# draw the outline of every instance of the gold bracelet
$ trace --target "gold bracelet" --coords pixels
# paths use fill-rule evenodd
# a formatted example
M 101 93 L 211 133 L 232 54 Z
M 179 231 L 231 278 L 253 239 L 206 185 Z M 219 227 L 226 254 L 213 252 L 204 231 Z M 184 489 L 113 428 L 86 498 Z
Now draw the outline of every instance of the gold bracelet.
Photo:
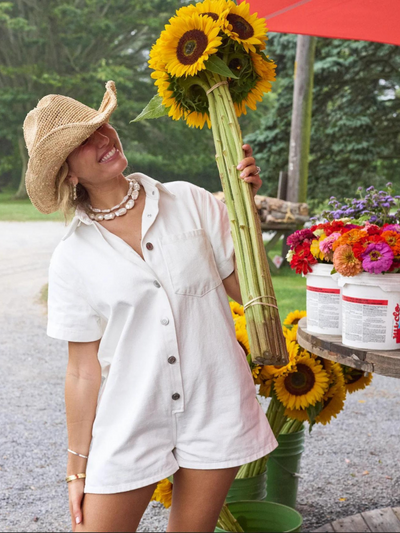
M 79 474 L 74 474 L 66 477 L 65 479 L 67 483 L 68 483 L 74 480 L 84 478 L 86 477 L 86 473 L 77 473 Z

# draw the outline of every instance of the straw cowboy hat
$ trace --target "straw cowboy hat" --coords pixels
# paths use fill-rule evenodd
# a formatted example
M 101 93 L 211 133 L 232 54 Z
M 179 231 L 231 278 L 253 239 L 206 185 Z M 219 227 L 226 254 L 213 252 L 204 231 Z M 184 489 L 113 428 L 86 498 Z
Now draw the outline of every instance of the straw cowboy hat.
M 38 103 L 36 107 L 27 114 L 23 126 L 24 137 L 29 156 L 27 171 L 25 176 L 26 188 L 32 204 L 42 213 L 50 214 L 58 209 L 55 181 L 57 174 L 70 153 L 103 124 L 108 122 L 110 116 L 117 106 L 117 91 L 113 81 L 108 81 L 102 103 L 97 111 L 67 96 L 52 94 L 43 97 Z

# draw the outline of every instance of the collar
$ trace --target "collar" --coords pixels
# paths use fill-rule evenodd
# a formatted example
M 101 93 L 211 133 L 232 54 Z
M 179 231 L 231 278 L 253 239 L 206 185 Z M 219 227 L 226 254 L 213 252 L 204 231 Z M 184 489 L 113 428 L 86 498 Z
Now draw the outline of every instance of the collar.
M 154 193 L 156 188 L 175 198 L 177 196 L 169 190 L 164 184 L 157 180 L 140 172 L 136 172 L 126 177 L 134 177 L 143 187 L 145 191 L 146 195 L 151 196 L 151 198 Z M 76 229 L 78 227 L 83 223 L 87 225 L 91 225 L 95 223 L 81 207 L 77 207 L 75 211 L 75 215 L 66 233 L 62 238 L 62 240 L 66 240 Z

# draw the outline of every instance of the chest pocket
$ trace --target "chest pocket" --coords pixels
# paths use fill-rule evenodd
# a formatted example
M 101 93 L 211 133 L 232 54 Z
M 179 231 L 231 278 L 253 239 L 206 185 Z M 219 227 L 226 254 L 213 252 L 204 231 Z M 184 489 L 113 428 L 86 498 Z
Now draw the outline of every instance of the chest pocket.
M 177 294 L 196 296 L 200 297 L 212 290 L 222 283 L 216 264 L 212 248 L 204 229 L 201 228 L 182 233 L 165 236 L 160 239 L 163 254 L 174 291 Z

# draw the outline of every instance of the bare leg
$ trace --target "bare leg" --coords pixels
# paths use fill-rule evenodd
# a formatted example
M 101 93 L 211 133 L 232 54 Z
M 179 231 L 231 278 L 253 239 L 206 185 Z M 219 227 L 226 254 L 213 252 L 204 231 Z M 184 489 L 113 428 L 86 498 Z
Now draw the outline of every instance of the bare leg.
M 75 526 L 74 532 L 135 532 L 155 490 L 157 483 L 152 484 L 138 489 L 129 491 L 111 494 L 101 494 L 85 493 L 83 497 L 82 506 L 83 522 Z
M 241 466 L 224 469 L 204 470 L 181 468 L 174 474 L 174 482 L 172 496 L 172 502 L 167 532 L 214 532 L 218 517 L 229 489 L 240 467 Z

